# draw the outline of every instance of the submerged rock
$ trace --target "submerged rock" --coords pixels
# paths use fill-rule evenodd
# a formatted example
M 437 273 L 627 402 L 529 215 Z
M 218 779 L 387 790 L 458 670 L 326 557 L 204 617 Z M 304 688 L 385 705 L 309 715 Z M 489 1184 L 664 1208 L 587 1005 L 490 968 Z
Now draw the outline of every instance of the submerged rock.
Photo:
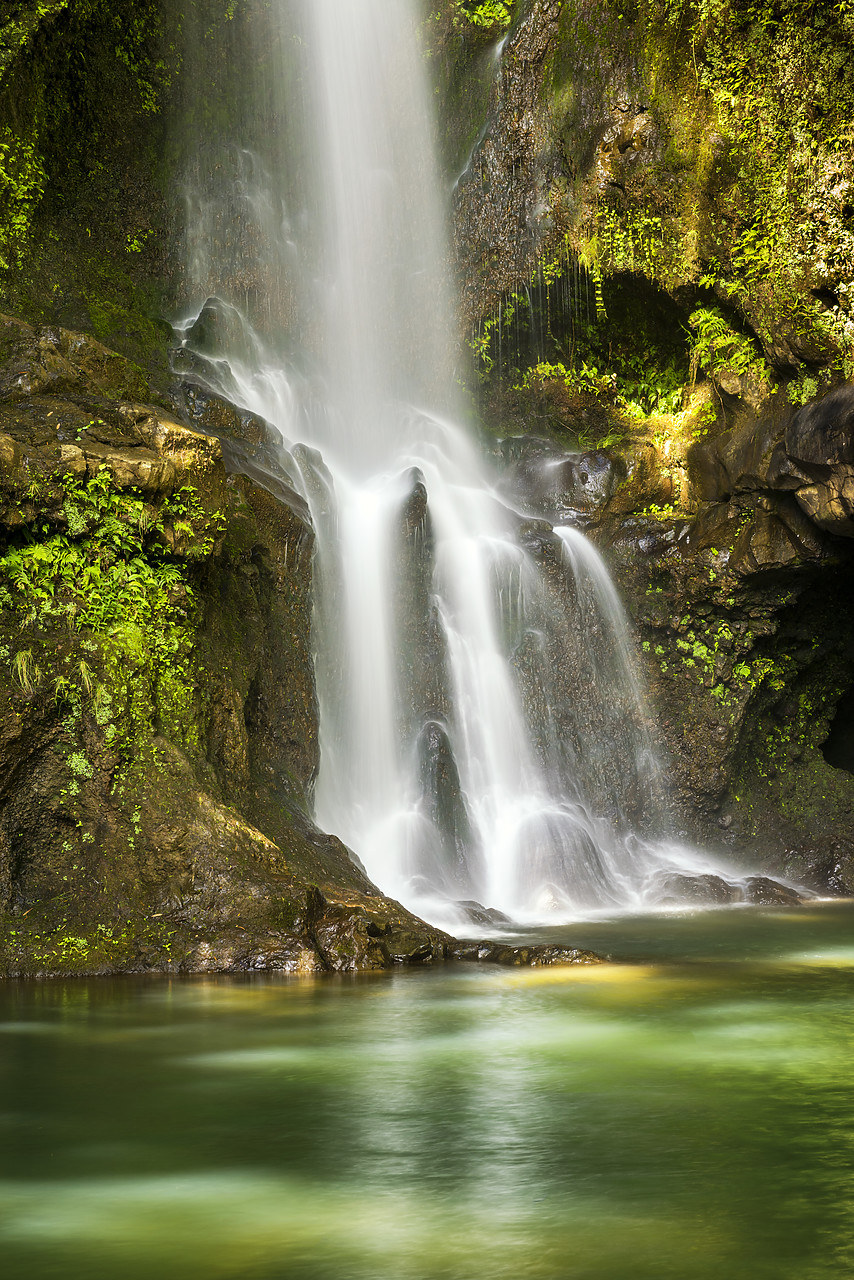
M 454 904 L 462 909 L 473 923 L 484 926 L 504 926 L 512 923 L 510 917 L 498 909 L 486 907 L 480 903 L 472 900 L 460 900 Z
M 664 877 L 661 884 L 661 903 L 680 904 L 719 905 L 736 903 L 744 900 L 739 886 L 726 882 L 722 877 L 713 874 L 693 875 L 671 872 Z
M 605 959 L 595 953 L 582 949 L 566 948 L 556 945 L 512 946 L 485 941 L 478 943 L 459 943 L 452 950 L 453 959 L 505 966 L 526 967 L 541 967 L 557 965 L 584 965 L 604 963 Z

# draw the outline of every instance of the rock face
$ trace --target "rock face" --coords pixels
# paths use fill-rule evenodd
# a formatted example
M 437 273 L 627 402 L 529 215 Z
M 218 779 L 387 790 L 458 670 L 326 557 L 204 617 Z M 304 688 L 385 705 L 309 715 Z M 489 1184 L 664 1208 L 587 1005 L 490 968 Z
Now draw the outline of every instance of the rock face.
M 789 519 L 794 555 L 798 549 L 797 530 L 808 531 L 810 522 L 818 528 L 842 537 L 854 537 L 854 388 L 847 384 L 796 411 L 788 407 L 781 412 L 767 411 L 758 424 L 750 422 L 706 444 L 700 443 L 689 452 L 688 461 L 694 472 L 698 495 L 706 501 L 719 502 L 740 494 L 774 491 L 782 495 L 791 494 L 807 521 L 798 522 L 796 513 Z
M 805 411 L 775 415 L 689 451 L 689 465 L 697 478 L 696 513 L 662 518 L 605 516 L 599 536 L 609 543 L 621 584 L 639 628 L 648 683 L 657 703 L 662 749 L 673 763 L 675 821 L 695 839 L 743 859 L 760 857 L 769 871 L 788 874 L 823 893 L 854 890 L 854 775 L 848 755 L 836 758 L 826 748 L 835 727 L 843 732 L 849 691 L 854 683 L 854 656 L 850 641 L 854 607 L 854 559 L 850 540 L 854 528 L 841 503 L 828 496 L 842 491 L 846 476 L 845 449 L 834 444 L 838 407 L 851 401 L 846 387 Z M 824 421 L 829 429 L 804 435 L 804 428 Z
M 631 6 L 536 0 L 518 8 L 495 62 L 490 96 L 452 92 L 453 100 L 480 104 L 471 158 L 455 189 L 455 247 L 474 368 L 471 381 L 508 497 L 527 517 L 584 528 L 608 557 L 633 618 L 658 730 L 658 751 L 670 767 L 670 826 L 685 837 L 826 892 L 854 891 L 854 757 L 850 751 L 854 657 L 850 639 L 854 606 L 854 421 L 853 164 L 834 139 L 854 118 L 851 84 L 827 79 L 827 68 L 850 57 L 854 36 L 851 15 L 778 5 L 771 26 L 759 29 L 733 0 L 702 8 L 645 0 Z M 481 64 L 458 53 L 444 75 L 471 85 Z
M 850 486 L 853 392 L 845 385 L 800 410 L 771 395 L 760 412 L 745 411 L 696 443 L 685 423 L 658 421 L 653 449 L 640 430 L 617 447 L 587 455 L 528 439 L 507 441 L 508 485 L 522 491 L 534 512 L 586 527 L 610 561 L 637 629 L 641 662 L 654 706 L 659 755 L 668 763 L 670 826 L 698 844 L 725 852 L 731 860 L 787 875 L 821 893 L 854 891 L 854 758 L 849 747 L 852 719 L 854 595 L 854 523 L 845 497 Z M 605 453 L 615 479 L 592 504 L 571 480 Z M 674 896 L 708 902 L 742 900 L 743 895 L 722 882 L 673 885 Z M 664 507 L 650 501 L 671 471 L 683 467 L 677 500 Z M 759 885 L 748 901 L 783 901 Z
M 0 740 L 4 766 L 0 808 L 0 887 L 5 926 L 2 963 L 7 972 L 144 968 L 317 970 L 381 966 L 411 953 L 441 955 L 445 940 L 378 895 L 335 839 L 318 832 L 306 816 L 317 759 L 316 709 L 309 642 L 312 534 L 301 499 L 280 489 L 276 498 L 249 479 L 226 473 L 219 444 L 142 401 L 146 382 L 137 368 L 84 336 L 2 320 L 4 359 L 0 381 L 0 498 L 3 683 Z
M 266 425 L 185 386 L 183 408 L 228 441 L 229 462 L 254 466 L 261 483 L 227 469 L 219 441 L 146 402 L 142 371 L 88 337 L 57 329 L 38 329 L 0 317 L 0 663 L 5 670 L 0 692 L 0 973 L 15 975 L 123 971 L 316 973 L 385 968 L 397 963 L 427 963 L 472 950 L 418 920 L 371 885 L 340 841 L 319 831 L 308 817 L 318 749 L 310 627 L 313 534 L 304 502 L 264 459 Z M 587 962 L 591 957 L 537 951 L 530 963 Z
M 854 34 L 850 14 L 784 6 L 766 26 L 747 20 L 737 0 L 722 0 L 713 10 L 644 0 L 630 7 L 579 0 L 534 0 L 515 7 L 515 18 L 496 60 L 489 97 L 480 92 L 481 61 L 473 55 L 440 59 L 450 99 L 459 113 L 480 112 L 469 124 L 477 140 L 455 188 L 455 243 L 469 324 L 495 313 L 498 298 L 521 297 L 537 275 L 553 285 L 560 259 L 586 268 L 596 295 L 596 320 L 608 309 L 601 282 L 621 272 L 654 281 L 689 310 L 702 294 L 737 312 L 774 366 L 808 377 L 851 343 L 852 161 L 837 145 L 837 129 L 849 127 L 854 105 L 850 87 L 827 73 L 850 57 Z M 727 394 L 755 399 L 759 383 L 743 360 L 720 369 L 720 385 Z M 480 37 L 472 30 L 457 39 L 474 47 Z M 541 326 L 549 329 L 548 305 Z
M 485 132 L 458 184 L 455 226 L 455 245 L 464 287 L 464 307 L 471 318 L 484 311 L 484 298 L 494 299 L 514 288 L 530 271 L 530 265 L 555 229 L 549 214 L 549 188 L 560 170 L 560 157 L 551 135 L 550 122 L 540 91 L 546 61 L 556 37 L 561 0 L 535 0 L 519 27 L 512 32 L 493 84 Z

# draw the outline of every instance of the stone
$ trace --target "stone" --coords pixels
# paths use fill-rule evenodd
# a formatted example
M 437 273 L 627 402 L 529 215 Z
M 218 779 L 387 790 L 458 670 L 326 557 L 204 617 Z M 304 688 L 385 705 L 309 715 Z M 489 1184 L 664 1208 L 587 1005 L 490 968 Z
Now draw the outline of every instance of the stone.
M 108 349 L 88 335 L 53 326 L 36 329 L 13 317 L 0 315 L 0 345 L 4 352 L 0 383 L 0 400 L 20 400 L 43 394 L 77 394 L 105 396 L 116 399 L 144 399 L 150 389 L 143 371 L 129 360 Z
M 538 967 L 579 964 L 583 965 L 604 963 L 603 957 L 587 950 L 550 945 L 511 946 L 485 941 L 477 943 L 460 943 L 453 946 L 450 954 L 453 959 L 511 967 Z
M 794 889 L 764 876 L 753 876 L 746 879 L 743 884 L 744 901 L 754 905 L 800 905 L 803 901 L 803 896 Z
M 430 719 L 423 727 L 417 739 L 417 747 L 422 788 L 421 811 L 430 824 L 432 840 L 420 853 L 416 873 L 425 874 L 433 887 L 443 893 L 463 892 L 480 877 L 482 858 L 479 853 L 461 788 L 459 774 L 448 734 L 443 724 Z
M 513 922 L 506 914 L 495 908 L 486 907 L 474 900 L 459 900 L 454 904 L 463 910 L 474 924 L 484 926 L 502 926 L 509 925 Z
M 604 450 L 572 453 L 549 441 L 535 437 L 505 442 L 505 455 L 508 459 L 507 486 L 517 500 L 520 496 L 531 512 L 553 523 L 562 523 L 579 515 L 591 516 L 603 510 L 612 498 L 622 474 L 619 462 Z
M 687 905 L 725 905 L 742 901 L 742 893 L 738 886 L 729 883 L 721 877 L 713 874 L 699 874 L 695 875 L 670 872 L 662 875 L 659 890 L 662 903 L 683 903 Z
M 821 399 L 797 411 L 785 406 L 767 407 L 761 416 L 714 440 L 693 445 L 688 453 L 689 472 L 699 497 L 706 502 L 718 502 L 745 493 L 791 494 L 811 524 L 843 538 L 854 535 L 854 390 L 847 386 L 836 388 Z

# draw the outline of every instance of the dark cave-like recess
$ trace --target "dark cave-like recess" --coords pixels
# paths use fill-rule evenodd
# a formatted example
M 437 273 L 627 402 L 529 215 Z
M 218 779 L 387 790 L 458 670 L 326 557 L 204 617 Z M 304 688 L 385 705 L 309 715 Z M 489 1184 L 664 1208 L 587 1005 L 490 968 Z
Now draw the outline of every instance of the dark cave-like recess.
M 820 747 L 825 760 L 835 768 L 854 774 L 854 686 L 840 698 L 828 736 Z

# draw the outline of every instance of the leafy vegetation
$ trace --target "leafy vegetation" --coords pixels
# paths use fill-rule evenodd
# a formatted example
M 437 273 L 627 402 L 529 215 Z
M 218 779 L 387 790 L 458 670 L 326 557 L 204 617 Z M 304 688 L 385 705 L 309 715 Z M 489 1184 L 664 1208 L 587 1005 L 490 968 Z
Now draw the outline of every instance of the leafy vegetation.
M 187 714 L 194 696 L 193 661 L 193 620 L 196 601 L 186 561 L 209 554 L 224 523 L 224 515 L 205 512 L 195 488 L 185 485 L 156 508 L 138 494 L 117 489 L 106 466 L 90 479 L 65 478 L 61 485 L 63 529 L 54 531 L 43 517 L 27 542 L 8 548 L 0 560 L 0 607 L 14 612 L 21 639 L 10 663 L 13 679 L 26 696 L 31 696 L 43 680 L 43 670 L 56 668 L 56 644 L 49 636 L 65 636 L 66 669 L 53 680 L 53 699 L 78 716 L 84 699 L 90 701 L 92 712 L 110 740 L 116 734 L 115 719 L 124 715 L 123 748 L 128 761 L 144 740 L 153 714 L 189 747 L 193 747 L 193 717 Z M 182 561 L 172 554 L 177 545 L 182 549 Z M 39 660 L 41 645 L 52 650 Z
M 638 301 L 636 287 L 608 280 L 608 308 L 598 302 L 604 282 L 580 266 L 570 255 L 541 263 L 530 285 L 502 300 L 497 312 L 486 320 L 470 341 L 479 380 L 494 390 L 498 386 L 520 393 L 560 386 L 567 397 L 598 400 L 624 418 L 639 420 L 658 414 L 671 414 L 680 411 L 689 377 L 689 336 L 664 298 L 642 290 Z
M 1 603 L 15 608 L 24 625 L 50 626 L 61 620 L 75 629 L 106 633 L 117 627 L 128 626 L 150 629 L 156 643 L 165 643 L 166 623 L 192 602 L 192 590 L 185 581 L 184 571 L 168 559 L 168 547 L 153 540 L 170 531 L 196 540 L 198 523 L 205 518 L 194 490 L 187 486 L 165 503 L 158 513 L 139 496 L 116 490 L 109 470 L 105 466 L 90 480 L 68 479 L 63 484 L 66 531 L 10 550 L 0 559 Z M 212 545 L 213 533 L 207 532 L 198 539 L 198 554 L 206 554 Z
M 696 370 L 700 368 L 710 375 L 726 370 L 740 377 L 752 374 L 767 382 L 771 379 L 768 367 L 757 344 L 751 337 L 736 330 L 717 306 L 705 307 L 699 306 L 691 314 L 689 323 L 694 335 L 691 350 L 692 371 L 696 376 Z
M 510 26 L 514 0 L 454 0 L 454 21 L 456 25 L 466 24 L 487 30 L 501 29 Z

